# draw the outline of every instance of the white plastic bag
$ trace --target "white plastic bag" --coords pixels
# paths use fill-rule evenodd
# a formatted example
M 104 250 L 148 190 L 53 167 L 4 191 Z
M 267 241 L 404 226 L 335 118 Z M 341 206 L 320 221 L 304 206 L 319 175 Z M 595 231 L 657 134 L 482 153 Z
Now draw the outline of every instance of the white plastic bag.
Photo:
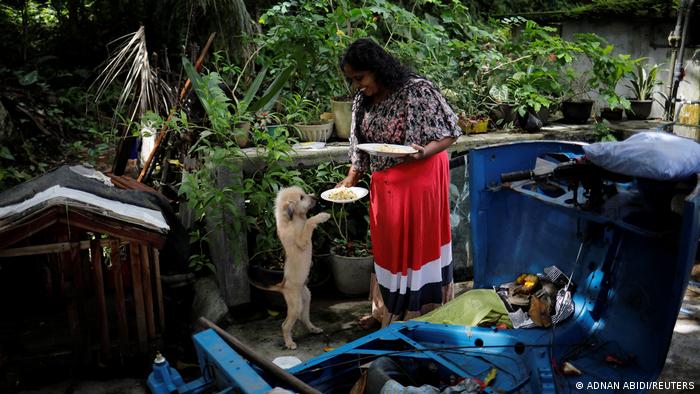
M 591 162 L 609 171 L 625 175 L 656 180 L 681 180 L 700 172 L 700 144 L 693 140 L 662 132 L 649 131 L 636 134 L 621 142 L 604 142 L 591 144 L 583 147 L 587 157 Z

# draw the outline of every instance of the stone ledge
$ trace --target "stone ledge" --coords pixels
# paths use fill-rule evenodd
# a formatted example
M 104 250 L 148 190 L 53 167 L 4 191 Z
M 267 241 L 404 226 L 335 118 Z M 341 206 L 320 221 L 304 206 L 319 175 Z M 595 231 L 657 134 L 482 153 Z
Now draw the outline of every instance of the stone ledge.
M 479 134 L 462 135 L 448 150 L 451 154 L 462 154 L 473 148 L 504 143 L 537 140 L 588 141 L 594 140 L 595 124 L 591 123 L 582 125 L 570 125 L 555 123 L 542 128 L 538 133 L 531 133 L 497 130 Z M 323 162 L 332 161 L 339 163 L 345 163 L 349 162 L 348 154 L 349 142 L 330 142 L 323 149 L 294 151 L 290 152 L 295 165 L 301 167 L 311 167 Z M 640 130 L 656 129 L 671 122 L 658 120 L 644 120 L 640 121 L 632 121 L 610 122 L 609 126 L 612 130 L 621 132 L 626 138 L 633 133 Z M 247 148 L 242 151 L 253 164 L 258 154 L 257 148 Z

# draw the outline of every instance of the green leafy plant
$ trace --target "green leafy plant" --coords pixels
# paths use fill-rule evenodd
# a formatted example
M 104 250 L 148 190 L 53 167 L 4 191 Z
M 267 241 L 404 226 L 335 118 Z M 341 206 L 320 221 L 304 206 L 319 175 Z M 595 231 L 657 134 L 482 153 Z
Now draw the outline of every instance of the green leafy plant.
M 264 81 L 268 71 L 268 67 L 263 67 L 249 86 L 243 93 L 242 98 L 235 94 L 242 79 L 245 69 L 241 70 L 235 85 L 231 90 L 233 93 L 232 111 L 237 117 L 236 121 L 248 120 L 252 120 L 254 114 L 260 111 L 265 112 L 270 110 L 275 103 L 281 92 L 284 86 L 294 70 L 294 66 L 288 66 L 281 71 L 270 84 L 260 97 L 256 99 L 258 93 Z M 206 82 L 208 89 L 204 90 L 201 88 L 205 83 L 188 60 L 183 58 L 183 66 L 188 76 L 193 83 L 194 89 L 203 105 L 209 104 L 206 100 L 202 101 L 202 95 L 209 94 L 219 102 L 229 103 L 230 101 L 221 87 L 225 83 L 218 72 L 211 72 Z M 231 118 L 231 116 L 216 116 L 215 119 L 220 120 L 224 118 Z M 209 114 L 209 109 L 205 107 L 207 114 Z M 220 127 L 224 125 L 217 125 Z
M 372 254 L 371 247 L 372 249 L 369 227 L 369 202 L 367 197 L 352 204 L 333 204 L 331 208 L 331 217 L 335 227 L 334 231 L 336 235 L 332 242 L 331 252 L 338 255 L 357 257 L 366 257 Z M 365 176 L 358 184 L 358 186 L 368 188 L 368 181 Z
M 630 59 L 629 55 L 622 54 L 612 55 L 614 47 L 601 37 L 589 32 L 588 34 L 577 34 L 574 43 L 573 52 L 578 56 L 584 56 L 591 64 L 590 71 L 578 72 L 571 67 L 564 68 L 563 79 L 563 85 L 568 87 L 564 96 L 564 101 L 586 96 L 592 92 L 597 92 L 610 108 L 622 107 L 626 109 L 630 108 L 629 100 L 617 94 L 616 87 L 619 81 L 633 70 L 634 61 Z
M 324 111 L 321 105 L 296 93 L 285 99 L 283 104 L 285 113 L 286 113 L 285 117 L 287 124 L 319 124 L 321 121 L 321 116 Z
M 291 160 L 289 154 L 290 146 L 283 140 L 272 138 L 260 124 L 254 125 L 251 131 L 256 147 L 256 153 L 265 165 L 243 178 L 243 164 L 246 157 L 235 140 L 242 131 L 234 126 L 239 122 L 255 119 L 255 111 L 263 111 L 274 103 L 291 72 L 291 67 L 279 74 L 262 95 L 256 99 L 266 73 L 261 71 L 246 90 L 242 98 L 235 96 L 232 101 L 221 88 L 223 82 L 219 73 L 213 71 L 200 76 L 187 60 L 183 58 L 183 65 L 193 84 L 193 88 L 207 115 L 209 127 L 201 127 L 198 138 L 188 153 L 200 158 L 202 164 L 196 169 L 183 175 L 180 193 L 185 195 L 198 220 L 206 218 L 227 236 L 231 245 L 237 245 L 244 228 L 256 238 L 249 251 L 250 259 L 279 257 L 281 248 L 275 232 L 273 203 L 275 194 L 281 187 L 302 182 L 298 171 L 285 168 L 285 164 Z M 207 241 L 209 234 L 205 234 L 200 237 Z M 228 179 L 222 184 L 221 178 Z
M 262 49 L 258 61 L 262 64 L 269 63 L 271 59 L 279 59 L 285 64 L 297 64 L 294 84 L 301 95 L 316 100 L 326 99 L 330 97 L 350 95 L 350 88 L 338 65 L 338 59 L 344 49 L 354 40 L 368 35 L 366 30 L 374 25 L 373 14 L 369 7 L 355 7 L 354 3 L 346 0 L 330 1 L 300 0 L 283 1 L 272 7 L 260 17 L 259 21 L 265 30 L 262 34 L 255 37 L 256 45 Z
M 632 99 L 639 100 L 648 100 L 652 99 L 653 90 L 655 86 L 663 84 L 661 83 L 663 82 L 657 79 L 657 74 L 659 65 L 654 65 L 650 67 L 648 71 L 640 62 L 645 58 L 637 59 L 635 66 L 635 70 L 632 77 L 627 85 L 632 91 Z
M 613 131 L 609 126 L 610 123 L 604 119 L 600 122 L 596 122 L 594 129 L 594 134 L 597 141 L 607 142 L 618 141 Z

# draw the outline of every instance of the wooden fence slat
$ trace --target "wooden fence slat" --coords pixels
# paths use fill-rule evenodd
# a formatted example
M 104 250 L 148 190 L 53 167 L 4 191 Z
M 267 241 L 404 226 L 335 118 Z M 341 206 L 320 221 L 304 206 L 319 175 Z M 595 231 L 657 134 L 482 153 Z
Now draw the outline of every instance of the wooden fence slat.
M 103 251 L 99 240 L 93 240 L 91 243 L 91 257 L 94 284 L 97 298 L 100 320 L 100 328 L 101 350 L 103 356 L 107 359 L 111 359 L 111 343 L 109 333 L 109 324 L 107 312 L 107 307 L 102 266 L 102 257 Z
M 49 254 L 65 252 L 70 250 L 78 245 L 81 250 L 85 250 L 90 248 L 91 241 L 81 241 L 77 242 L 63 242 L 40 245 L 12 248 L 0 250 L 0 257 L 12 257 L 43 254 Z M 109 240 L 101 240 L 100 245 L 104 247 L 109 246 Z
M 158 307 L 159 323 L 161 334 L 163 334 L 165 330 L 165 326 L 164 305 L 162 287 L 160 275 L 160 271 L 159 250 L 154 248 L 153 249 L 153 263 L 155 275 L 155 281 L 157 300 Z
M 155 325 L 153 304 L 152 285 L 151 287 L 152 279 L 150 265 L 149 250 L 149 246 L 145 244 L 141 244 L 140 247 L 141 253 L 142 281 L 145 305 L 146 317 L 149 339 L 154 339 L 156 334 L 155 329 Z
M 120 252 L 120 241 L 117 239 L 112 239 L 110 243 L 112 268 L 114 276 L 113 277 L 115 293 L 115 304 L 118 326 L 118 331 L 120 346 L 122 357 L 126 355 L 128 348 L 129 339 L 128 336 L 128 328 L 124 289 L 123 282 L 123 276 Z
M 139 244 L 131 241 L 129 245 L 130 251 L 132 285 L 134 297 L 134 304 L 136 316 L 139 350 L 145 353 L 147 350 L 147 331 L 144 307 L 143 293 L 141 276 L 141 266 Z

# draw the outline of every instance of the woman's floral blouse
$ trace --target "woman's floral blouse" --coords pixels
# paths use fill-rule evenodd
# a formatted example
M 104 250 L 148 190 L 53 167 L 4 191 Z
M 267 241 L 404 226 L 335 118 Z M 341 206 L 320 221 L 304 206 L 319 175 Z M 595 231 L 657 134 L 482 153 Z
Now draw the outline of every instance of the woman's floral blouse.
M 364 104 L 364 97 L 360 91 L 353 100 L 349 156 L 354 169 L 364 172 L 376 172 L 392 167 L 403 162 L 404 158 L 392 158 L 372 156 L 356 148 L 359 143 L 381 143 L 405 145 L 416 144 L 424 147 L 428 142 L 446 137 L 457 137 L 462 134 L 457 124 L 457 117 L 452 109 L 432 83 L 425 79 L 416 77 L 409 80 L 399 89 L 393 92 L 380 103 L 369 105 Z

